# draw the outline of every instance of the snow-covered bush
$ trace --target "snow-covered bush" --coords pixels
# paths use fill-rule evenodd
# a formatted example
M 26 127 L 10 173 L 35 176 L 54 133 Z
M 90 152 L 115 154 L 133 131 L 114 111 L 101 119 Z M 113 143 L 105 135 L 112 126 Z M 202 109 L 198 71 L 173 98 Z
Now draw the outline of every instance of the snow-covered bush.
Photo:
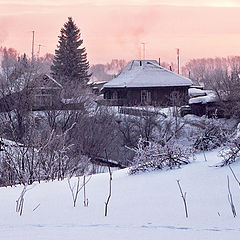
M 231 134 L 228 135 L 228 138 L 226 142 L 220 151 L 219 154 L 222 158 L 223 160 L 221 165 L 219 166 L 225 166 L 230 164 L 236 161 L 240 156 L 240 124 L 238 124 L 236 131 Z
M 228 130 L 224 128 L 222 123 L 217 119 L 206 119 L 206 121 L 205 121 L 202 133 L 198 136 L 193 145 L 195 149 L 202 150 L 209 150 L 214 149 L 221 146 L 225 142 L 227 141 Z
M 140 137 L 137 148 L 133 149 L 135 151 L 135 155 L 133 159 L 132 165 L 133 165 L 130 169 L 129 174 L 135 174 L 139 172 L 152 171 L 166 168 L 167 169 L 172 169 L 176 167 L 180 167 L 181 165 L 188 164 L 190 158 L 194 153 L 192 147 L 184 147 L 183 145 L 177 144 L 173 142 L 165 142 L 164 144 L 160 144 L 155 142 L 146 141 Z
M 239 159 L 240 159 L 240 124 L 238 124 L 238 125 L 234 131 L 230 132 L 228 132 L 225 134 L 226 140 L 222 145 L 222 146 L 219 152 L 219 156 L 222 158 L 222 162 L 218 165 L 217 166 L 223 167 L 231 164 Z
M 219 153 L 223 160 L 221 165 L 219 166 L 225 166 L 230 164 L 236 161 L 240 156 L 240 137 L 229 142 L 223 147 Z

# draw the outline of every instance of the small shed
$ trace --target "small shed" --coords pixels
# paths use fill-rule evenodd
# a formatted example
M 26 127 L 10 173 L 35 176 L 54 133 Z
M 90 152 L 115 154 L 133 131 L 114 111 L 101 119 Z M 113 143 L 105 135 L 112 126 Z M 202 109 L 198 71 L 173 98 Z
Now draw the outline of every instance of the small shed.
M 214 91 L 210 90 L 202 90 L 190 89 L 189 93 L 191 98 L 189 100 L 189 104 L 191 108 L 191 113 L 193 114 L 201 117 L 201 116 L 205 115 L 209 117 L 229 117 L 229 114 L 224 111 L 223 106 L 216 95 Z
M 104 85 L 101 91 L 104 95 L 105 102 L 111 105 L 125 106 L 148 105 L 160 106 L 181 105 L 188 103 L 188 89 L 193 84 L 191 80 L 173 72 L 164 68 L 165 67 L 160 66 L 156 60 L 132 60 L 122 71 L 118 76 Z

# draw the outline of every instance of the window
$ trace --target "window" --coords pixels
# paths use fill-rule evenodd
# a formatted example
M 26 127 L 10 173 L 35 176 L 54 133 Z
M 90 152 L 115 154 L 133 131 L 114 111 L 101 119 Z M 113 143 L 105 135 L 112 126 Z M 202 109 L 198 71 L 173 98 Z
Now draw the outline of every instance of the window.
M 146 103 L 144 104 L 148 103 L 151 103 L 151 92 L 147 90 L 141 90 L 141 103 Z
M 114 91 L 112 94 L 112 99 L 118 99 L 118 95 L 117 91 Z

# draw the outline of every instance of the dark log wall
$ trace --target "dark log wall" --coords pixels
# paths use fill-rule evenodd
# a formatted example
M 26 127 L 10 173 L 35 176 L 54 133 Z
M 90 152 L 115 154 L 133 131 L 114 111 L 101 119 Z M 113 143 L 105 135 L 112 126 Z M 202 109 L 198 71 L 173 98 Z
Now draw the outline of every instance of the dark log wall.
M 109 99 L 109 100 L 113 99 L 118 100 L 122 103 L 125 101 L 126 105 L 132 106 L 137 105 L 145 105 L 145 104 L 166 106 L 177 105 L 175 104 L 183 105 L 188 103 L 188 87 L 184 86 L 186 87 L 166 87 L 138 88 L 132 88 L 116 89 L 118 88 L 112 89 L 104 89 L 104 99 Z M 151 101 L 148 103 L 141 102 L 141 92 L 142 90 L 146 90 L 151 93 Z M 114 105 L 116 105 L 116 100 L 115 103 Z M 117 95 L 117 99 L 116 98 Z

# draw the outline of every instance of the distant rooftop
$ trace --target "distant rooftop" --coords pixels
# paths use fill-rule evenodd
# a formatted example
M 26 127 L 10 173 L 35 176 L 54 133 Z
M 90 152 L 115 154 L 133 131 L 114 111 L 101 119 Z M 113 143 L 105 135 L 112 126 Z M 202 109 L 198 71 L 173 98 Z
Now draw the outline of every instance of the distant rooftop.
M 126 87 L 130 88 L 141 87 L 161 87 L 182 86 L 191 86 L 192 82 L 191 80 L 173 72 L 164 68 L 164 67 L 160 66 L 156 60 L 133 60 L 127 64 L 127 65 L 118 76 L 104 85 L 103 88 L 122 88 Z

